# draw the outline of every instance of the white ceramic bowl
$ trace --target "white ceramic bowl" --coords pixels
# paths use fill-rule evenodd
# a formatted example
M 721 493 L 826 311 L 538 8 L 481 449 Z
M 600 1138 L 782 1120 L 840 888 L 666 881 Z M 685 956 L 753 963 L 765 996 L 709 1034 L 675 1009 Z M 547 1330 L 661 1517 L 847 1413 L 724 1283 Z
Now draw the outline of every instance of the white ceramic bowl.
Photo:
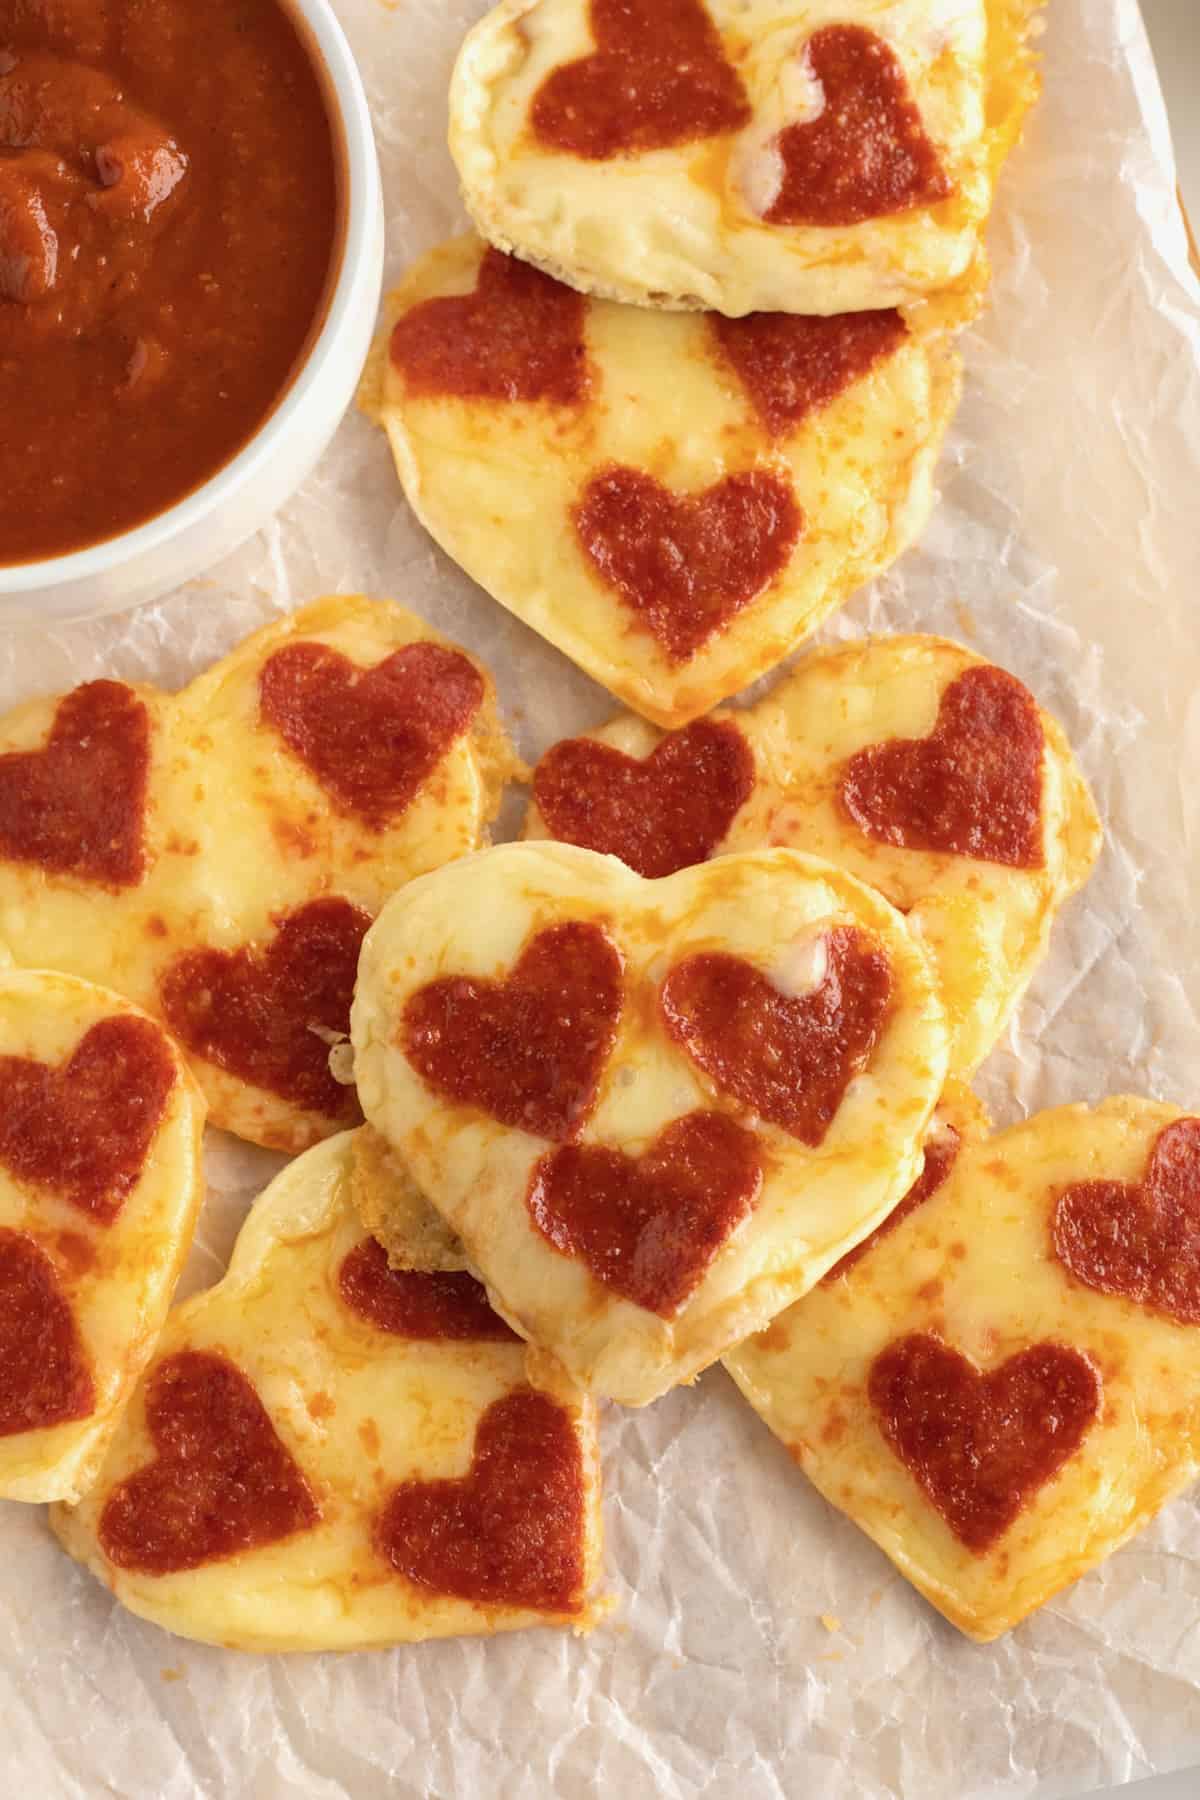
M 208 567 L 249 537 L 285 502 L 317 463 L 354 395 L 375 326 L 382 287 L 383 213 L 379 168 L 366 97 L 350 48 L 327 0 L 286 0 L 324 70 L 334 132 L 340 135 L 345 188 L 340 258 L 323 326 L 280 403 L 245 447 L 202 486 L 143 525 L 87 548 L 44 560 L 0 567 L 0 628 L 48 627 L 71 620 L 130 609 L 165 592 Z

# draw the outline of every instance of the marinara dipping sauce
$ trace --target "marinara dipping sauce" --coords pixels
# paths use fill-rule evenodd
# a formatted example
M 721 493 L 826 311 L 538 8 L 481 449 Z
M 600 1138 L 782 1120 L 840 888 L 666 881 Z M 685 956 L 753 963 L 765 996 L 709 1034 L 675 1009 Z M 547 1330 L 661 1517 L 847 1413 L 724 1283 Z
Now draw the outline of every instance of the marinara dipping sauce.
M 157 515 L 209 478 L 247 442 L 280 399 L 321 321 L 340 234 L 340 162 L 320 77 L 287 10 L 269 0 L 0 0 L 0 565 L 51 557 L 113 536 Z

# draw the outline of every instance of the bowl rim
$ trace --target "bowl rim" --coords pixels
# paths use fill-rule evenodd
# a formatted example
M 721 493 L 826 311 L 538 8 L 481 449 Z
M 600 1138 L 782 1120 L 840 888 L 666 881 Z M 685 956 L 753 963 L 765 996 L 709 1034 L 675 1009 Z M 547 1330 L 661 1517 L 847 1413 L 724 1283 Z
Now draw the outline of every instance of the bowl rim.
M 378 164 L 369 107 L 359 70 L 344 32 L 328 0 L 278 0 L 294 16 L 303 39 L 322 70 L 335 136 L 340 132 L 345 184 L 336 274 L 329 289 L 322 323 L 282 396 L 254 435 L 207 480 L 151 519 L 114 536 L 56 556 L 0 566 L 0 598 L 12 593 L 25 595 L 71 582 L 97 578 L 158 550 L 182 534 L 193 530 L 222 508 L 268 463 L 306 408 L 355 306 L 359 272 L 368 263 L 377 206 Z

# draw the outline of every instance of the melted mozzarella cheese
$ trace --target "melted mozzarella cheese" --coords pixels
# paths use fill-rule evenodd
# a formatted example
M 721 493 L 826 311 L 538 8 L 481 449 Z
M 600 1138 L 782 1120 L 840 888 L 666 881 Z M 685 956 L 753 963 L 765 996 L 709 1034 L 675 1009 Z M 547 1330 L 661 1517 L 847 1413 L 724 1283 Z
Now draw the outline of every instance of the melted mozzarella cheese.
M 804 1292 L 906 1192 L 920 1163 L 922 1138 L 946 1076 L 947 1035 L 924 953 L 888 904 L 840 870 L 784 850 L 726 858 L 657 882 L 644 882 L 613 858 L 551 844 L 506 846 L 474 856 L 411 885 L 389 903 L 365 942 L 351 1026 L 363 1110 L 458 1236 L 497 1308 L 524 1336 L 552 1352 L 586 1388 L 636 1406 L 689 1378 Z M 510 970 L 531 934 L 566 920 L 599 920 L 623 957 L 625 997 L 616 1042 L 601 1072 L 596 1104 L 578 1141 L 641 1155 L 664 1128 L 695 1109 L 721 1109 L 755 1132 L 765 1159 L 758 1205 L 719 1250 L 694 1290 L 672 1317 L 652 1313 L 596 1280 L 578 1256 L 561 1253 L 535 1227 L 525 1201 L 534 1171 L 549 1143 L 434 1091 L 410 1064 L 402 1048 L 401 1021 L 407 998 L 430 981 L 449 974 L 495 978 Z M 877 941 L 891 963 L 894 1001 L 867 1067 L 851 1081 L 822 1142 L 815 1148 L 737 1109 L 666 1035 L 654 1000 L 659 981 L 691 951 L 722 950 L 767 973 L 794 939 L 842 924 L 857 925 Z
M 772 440 L 706 318 L 665 314 L 591 301 L 584 324 L 591 390 L 580 407 L 413 392 L 380 346 L 364 387 L 363 404 L 384 424 L 407 499 L 431 535 L 480 585 L 626 703 L 663 725 L 678 725 L 694 718 L 774 666 L 857 588 L 889 564 L 920 533 L 932 505 L 934 464 L 960 389 L 960 363 L 941 332 L 911 332 L 894 351 L 783 437 Z M 673 495 L 699 496 L 727 477 L 753 470 L 780 476 L 792 489 L 806 522 L 781 570 L 685 661 L 675 661 L 619 593 L 600 576 L 577 537 L 573 513 L 590 479 L 616 464 L 650 474 Z M 391 322 L 426 300 L 473 292 L 484 246 L 465 238 L 439 247 L 412 269 L 388 304 Z
M 911 304 L 940 291 L 960 313 L 969 313 L 987 276 L 981 238 L 999 169 L 1038 89 L 1027 41 L 1042 0 L 808 0 L 799 7 L 774 0 L 704 0 L 754 114 L 740 132 L 594 162 L 544 144 L 529 127 L 530 104 L 550 73 L 594 51 L 587 0 L 503 0 L 467 36 L 451 87 L 451 145 L 468 208 L 482 235 L 584 290 L 643 305 L 711 309 L 735 316 L 758 310 L 826 313 Z M 862 26 L 877 34 L 898 58 L 923 126 L 954 189 L 949 199 L 845 226 L 778 225 L 763 218 L 779 187 L 777 140 L 781 131 L 820 112 L 824 99 L 805 69 L 805 46 L 813 33 L 830 24 Z
M 122 1412 L 151 1353 L 188 1247 L 203 1191 L 200 1144 L 205 1114 L 204 1103 L 178 1052 L 164 1033 L 158 1035 L 176 1078 L 138 1174 L 113 1222 L 106 1224 L 50 1186 L 18 1175 L 0 1159 L 0 1229 L 29 1238 L 50 1261 L 58 1287 L 73 1317 L 94 1392 L 95 1407 L 85 1418 L 0 1436 L 0 1497 L 26 1501 L 79 1498 L 92 1482 Z M 114 994 L 69 977 L 49 973 L 9 971 L 0 976 L 0 1057 L 25 1058 L 57 1068 L 66 1063 L 95 1024 L 116 1018 L 145 1017 Z M 88 1136 L 82 1124 L 62 1123 L 70 1154 L 88 1168 Z M 90 1125 L 99 1138 L 112 1131 L 108 1107 Z
M 477 1425 L 489 1406 L 527 1385 L 548 1395 L 571 1416 L 585 1477 L 583 1562 L 587 1589 L 595 1583 L 600 1552 L 599 1473 L 594 1410 L 550 1362 L 516 1342 L 418 1341 L 384 1333 L 348 1309 L 336 1286 L 342 1263 L 366 1238 L 349 1198 L 354 1133 L 331 1139 L 288 1166 L 253 1207 L 222 1282 L 174 1310 L 160 1339 L 155 1365 L 184 1350 L 214 1353 L 230 1360 L 248 1379 L 321 1508 L 318 1524 L 280 1541 L 162 1576 L 119 1567 L 106 1556 L 98 1531 L 105 1503 L 117 1485 L 155 1460 L 146 1425 L 142 1383 L 95 1486 L 82 1506 L 55 1509 L 51 1523 L 67 1550 L 92 1570 L 127 1608 L 180 1635 L 232 1647 L 260 1650 L 346 1650 L 559 1622 L 585 1630 L 603 1615 L 608 1603 L 589 1599 L 578 1613 L 563 1615 L 506 1605 L 476 1603 L 418 1585 L 395 1572 L 372 1543 L 373 1525 L 390 1491 L 405 1480 L 457 1480 L 470 1469 Z
M 1051 1211 L 1063 1189 L 1085 1180 L 1140 1182 L 1156 1137 L 1178 1110 L 1135 1098 L 1113 1098 L 1095 1108 L 1065 1106 L 965 1148 L 945 1186 L 876 1244 L 845 1276 L 815 1291 L 724 1360 L 740 1389 L 821 1492 L 873 1538 L 914 1585 L 961 1630 L 983 1642 L 1000 1635 L 1114 1551 L 1200 1473 L 1200 1385 L 1195 1376 L 1197 1331 L 1125 1298 L 1094 1291 L 1069 1277 L 1052 1252 Z M 1008 1530 L 983 1556 L 965 1548 L 885 1441 L 867 1399 L 868 1372 L 881 1350 L 907 1333 L 933 1333 L 986 1373 L 1033 1344 L 1054 1343 L 1087 1356 L 1101 1376 L 1102 1406 L 1074 1455 L 1027 1501 Z
M 269 945 L 280 918 L 314 900 L 337 895 L 372 915 L 397 885 L 484 842 L 504 782 L 518 765 L 498 723 L 492 683 L 472 729 L 453 743 L 402 814 L 379 831 L 336 806 L 311 770 L 258 715 L 258 681 L 273 653 L 298 642 L 330 646 L 360 668 L 372 668 L 404 644 L 446 641 L 402 607 L 352 595 L 321 599 L 255 634 L 175 697 L 138 688 L 151 719 L 150 772 L 144 819 L 145 873 L 137 885 L 107 888 L 76 875 L 54 873 L 0 854 L 0 947 L 20 966 L 54 968 L 110 986 L 154 1014 L 161 1010 L 160 979 L 177 957 L 204 946 L 226 951 Z M 192 1065 L 208 1099 L 213 1123 L 260 1143 L 295 1152 L 337 1128 L 335 1122 L 196 1056 Z M 40 750 L 52 732 L 58 700 L 27 704 L 0 723 L 0 752 Z
M 991 1051 L 1046 951 L 1054 919 L 1066 900 L 1084 883 L 1099 853 L 1102 835 L 1090 793 L 1060 726 L 1043 711 L 1042 867 L 1025 869 L 959 855 L 890 846 L 862 832 L 837 801 L 845 764 L 858 750 L 894 739 L 919 739 L 931 733 L 945 688 L 968 668 L 984 666 L 984 659 L 948 640 L 914 636 L 886 638 L 809 654 L 762 702 L 718 716 L 734 721 L 754 753 L 755 789 L 734 817 L 717 854 L 780 845 L 827 858 L 878 890 L 904 914 L 933 957 L 952 1034 L 951 1072 L 966 1078 Z M 591 736 L 633 757 L 644 758 L 661 736 L 639 719 L 619 718 Z M 526 837 L 545 837 L 546 824 L 533 806 L 526 822 Z

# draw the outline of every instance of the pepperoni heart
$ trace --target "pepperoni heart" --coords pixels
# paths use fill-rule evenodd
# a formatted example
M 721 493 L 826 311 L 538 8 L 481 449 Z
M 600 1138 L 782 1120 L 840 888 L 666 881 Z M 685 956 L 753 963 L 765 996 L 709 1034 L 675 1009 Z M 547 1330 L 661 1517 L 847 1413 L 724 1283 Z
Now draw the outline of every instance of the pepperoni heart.
M 106 1556 L 119 1567 L 157 1576 L 191 1569 L 271 1544 L 318 1525 L 322 1514 L 306 1479 L 279 1437 L 250 1379 L 222 1354 L 184 1350 L 160 1362 L 149 1378 L 145 1400 L 146 1423 L 158 1457 L 111 1490 L 99 1520 L 99 1539 Z
M 1044 860 L 1041 829 L 1044 734 L 1037 706 L 1017 679 L 994 667 L 973 667 L 944 689 L 932 735 L 920 740 L 895 740 L 862 750 L 848 761 L 839 792 L 843 807 L 859 829 L 875 839 L 901 848 L 959 855 L 1019 868 L 1041 867 Z
M 358 1113 L 354 1091 L 337 1083 L 328 1070 L 331 1035 L 347 1035 L 360 947 L 371 916 L 342 898 L 327 898 L 309 903 L 284 917 L 272 941 L 264 947 L 247 945 L 233 951 L 205 948 L 178 956 L 161 977 L 160 993 L 165 1020 L 189 1050 L 244 1081 L 331 1119 L 350 1118 Z
M 907 328 L 897 310 L 842 313 L 826 317 L 755 312 L 740 318 L 714 317 L 713 326 L 720 349 L 738 376 L 769 433 L 776 439 L 790 435 L 809 417 L 830 405 L 838 396 L 896 350 L 907 336 Z
M 362 670 L 332 647 L 306 641 L 288 646 L 270 657 L 259 676 L 261 713 L 342 809 L 356 816 L 377 832 L 398 820 L 452 744 L 467 731 L 485 698 L 484 680 L 473 664 L 460 652 L 435 643 L 410 643 L 374 667 Z
M 528 942 L 508 978 L 498 981 L 445 977 L 414 992 L 405 1008 L 402 1044 L 409 1062 L 431 1086 L 456 1101 L 477 1106 L 505 1124 L 554 1141 L 566 1140 L 581 1127 L 595 1102 L 598 1078 L 614 1041 L 622 1003 L 622 963 L 618 951 L 599 925 L 578 920 L 543 929 Z
M 587 302 L 581 294 L 522 262 L 490 247 L 481 261 L 474 294 L 435 298 L 417 304 L 398 320 L 390 341 L 390 360 L 403 375 L 411 394 L 577 405 L 585 399 L 590 385 L 584 330 Z
M 834 24 L 815 31 L 805 46 L 804 61 L 823 91 L 822 109 L 814 119 L 787 127 L 775 142 L 783 170 L 779 192 L 763 216 L 774 224 L 837 227 L 933 205 L 949 197 L 955 190 L 923 125 L 898 55 L 879 35 L 855 24 Z
M 961 1147 L 961 1139 L 953 1127 L 948 1127 L 943 1135 L 925 1145 L 922 1172 L 896 1207 L 872 1232 L 831 1267 L 822 1279 L 822 1286 L 848 1273 L 880 1239 L 888 1235 L 928 1200 L 942 1187 L 952 1171 Z
M 671 1124 L 640 1159 L 598 1146 L 563 1146 L 538 1163 L 526 1202 L 537 1230 L 562 1253 L 580 1258 L 597 1280 L 644 1309 L 666 1317 L 680 1310 L 728 1239 L 753 1209 L 763 1180 L 757 1140 L 723 1115 L 697 1111 Z
M 932 1334 L 918 1333 L 893 1342 L 873 1361 L 867 1394 L 885 1439 L 954 1534 L 973 1555 L 983 1555 L 1006 1533 L 1027 1503 L 1075 1453 L 1100 1411 L 1101 1381 L 1092 1361 L 1079 1352 L 1048 1340 L 1021 1351 L 987 1374 Z
M 144 872 L 143 835 L 150 756 L 150 723 L 146 706 L 128 686 L 112 681 L 95 681 L 73 691 L 59 703 L 46 745 L 37 751 L 10 752 L 0 756 L 0 856 L 35 865 L 51 875 L 71 875 L 113 887 L 137 886 Z
M 580 1611 L 584 1573 L 584 1475 L 581 1453 L 569 1413 L 544 1394 L 523 1388 L 490 1405 L 478 1424 L 471 1470 L 462 1480 L 407 1481 L 394 1491 L 377 1521 L 375 1539 L 379 1552 L 402 1576 L 424 1588 L 477 1603 L 570 1613 Z
M 508 1325 L 491 1309 L 484 1286 L 466 1272 L 433 1272 L 390 1269 L 384 1248 L 373 1239 L 366 1239 L 344 1258 L 338 1274 L 338 1289 L 344 1303 L 355 1314 L 386 1333 L 415 1340 L 518 1341 Z
M 74 1316 L 62 1291 L 52 1262 L 30 1236 L 0 1227 L 0 1437 L 41 1429 L 88 1417 L 95 1408 L 94 1386 Z
M 617 856 L 645 878 L 659 878 L 705 860 L 724 838 L 735 816 L 754 790 L 755 760 L 745 737 L 733 723 L 701 721 L 662 739 L 651 754 L 640 761 L 609 746 L 582 739 L 567 740 L 549 749 L 534 773 L 534 798 L 549 832 L 557 839 Z
M 1057 1200 L 1052 1219 L 1052 1242 L 1059 1261 L 1077 1280 L 1095 1291 L 1128 1299 L 1186 1325 L 1200 1325 L 1200 1118 L 1185 1118 L 1164 1129 L 1158 1136 L 1141 1185 L 1115 1181 L 1087 1181 L 1069 1187 Z
M 789 481 L 761 469 L 729 476 L 696 496 L 673 494 L 648 473 L 616 465 L 590 480 L 572 514 L 581 546 L 596 571 L 659 642 L 673 662 L 685 662 L 770 584 L 785 566 L 804 527 L 804 516 Z
M 18 1179 L 39 1184 L 58 1193 L 105 1225 L 114 1222 L 138 1179 L 176 1079 L 176 1067 L 161 1031 L 147 1019 L 118 1015 L 91 1026 L 68 1059 L 55 1067 L 21 1056 L 0 1056 L 0 1162 Z
M 822 1142 L 851 1080 L 869 1060 L 889 1013 L 893 985 L 888 960 L 867 935 L 854 927 L 835 927 L 824 936 L 824 974 L 813 990 L 798 997 L 788 996 L 745 960 L 722 952 L 700 953 L 672 967 L 661 987 L 660 1004 L 669 1033 L 716 1085 L 760 1117 L 814 1148 Z
M 738 130 L 750 122 L 751 110 L 740 78 L 726 58 L 719 35 L 700 0 L 590 0 L 591 29 L 598 49 L 588 56 L 557 68 L 540 86 L 529 114 L 535 136 L 546 146 L 590 160 L 606 160 L 620 155 L 656 150 Z

